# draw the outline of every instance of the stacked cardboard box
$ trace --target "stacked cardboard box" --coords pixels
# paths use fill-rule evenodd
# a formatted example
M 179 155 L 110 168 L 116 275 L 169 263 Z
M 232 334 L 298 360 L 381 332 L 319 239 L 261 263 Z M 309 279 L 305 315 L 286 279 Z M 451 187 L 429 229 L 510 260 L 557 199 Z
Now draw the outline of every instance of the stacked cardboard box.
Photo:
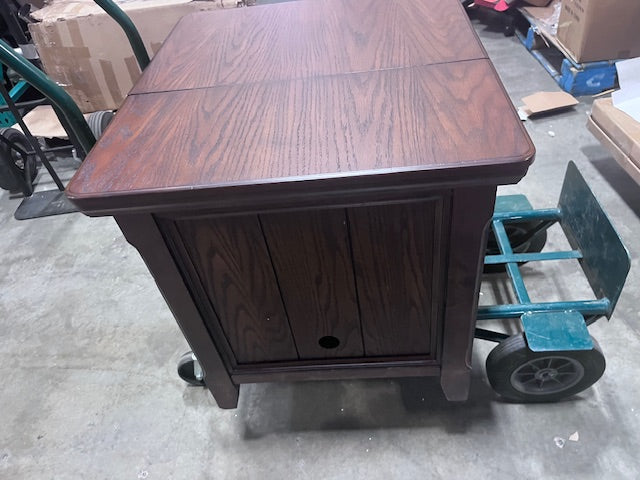
M 40 22 L 31 24 L 29 28 L 46 73 L 67 91 L 85 113 L 100 110 L 112 110 L 118 108 L 141 73 L 125 34 L 119 26 L 91 0 L 57 0 L 33 13 L 33 17 Z M 238 0 L 193 1 L 189 0 L 117 0 L 121 7 L 131 18 L 141 34 L 150 56 L 157 52 L 162 43 L 178 20 L 185 15 L 199 11 L 237 6 Z
M 558 25 L 557 38 L 577 62 L 588 62 L 629 58 L 640 56 L 640 0 L 563 0 Z

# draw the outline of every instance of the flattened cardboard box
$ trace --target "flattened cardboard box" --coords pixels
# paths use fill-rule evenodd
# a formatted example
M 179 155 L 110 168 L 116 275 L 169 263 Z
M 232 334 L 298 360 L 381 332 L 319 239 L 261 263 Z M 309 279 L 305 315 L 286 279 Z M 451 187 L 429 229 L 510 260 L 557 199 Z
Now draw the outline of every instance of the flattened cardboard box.
M 32 14 L 40 22 L 28 25 L 46 73 L 69 93 L 84 113 L 96 111 L 117 109 L 141 74 L 129 43 L 122 29 L 91 0 L 59 0 Z M 150 56 L 156 53 L 164 40 L 181 17 L 194 12 L 216 9 L 237 4 L 228 0 L 202 1 L 180 0 L 122 0 L 118 2 L 123 10 L 130 16 L 140 33 Z
M 640 0 L 563 0 L 558 25 L 557 38 L 572 55 L 577 62 L 585 62 L 631 58 L 640 56 Z

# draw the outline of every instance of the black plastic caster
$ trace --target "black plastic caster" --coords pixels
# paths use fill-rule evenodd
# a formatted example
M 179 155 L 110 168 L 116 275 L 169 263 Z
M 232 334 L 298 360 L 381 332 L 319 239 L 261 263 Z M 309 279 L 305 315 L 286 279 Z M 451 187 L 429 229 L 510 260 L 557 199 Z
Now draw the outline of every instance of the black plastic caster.
M 503 33 L 505 37 L 510 37 L 514 36 L 515 32 L 515 27 L 514 23 L 508 23 L 504 26 L 503 31 Z
M 177 371 L 179 376 L 186 382 L 195 386 L 205 386 L 204 377 L 204 373 L 201 368 L 195 355 L 191 352 L 187 352 L 181 356 L 178 362 Z

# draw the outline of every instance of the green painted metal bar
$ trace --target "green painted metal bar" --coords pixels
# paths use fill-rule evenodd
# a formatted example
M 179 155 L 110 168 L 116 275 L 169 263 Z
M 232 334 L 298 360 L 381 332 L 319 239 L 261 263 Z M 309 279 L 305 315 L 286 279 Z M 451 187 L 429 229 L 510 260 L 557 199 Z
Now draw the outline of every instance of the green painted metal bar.
M 76 136 L 80 145 L 87 154 L 96 142 L 95 138 L 77 105 L 67 93 L 50 79 L 41 71 L 23 57 L 15 52 L 7 43 L 0 39 L 0 62 L 14 70 L 26 81 L 48 98 L 50 102 L 63 112 L 66 120 Z
M 506 255 L 486 255 L 484 262 L 486 264 L 499 264 L 513 262 L 519 263 L 524 262 L 543 261 L 558 260 L 579 259 L 583 258 L 582 253 L 577 250 L 573 250 L 569 251 L 546 252 L 536 253 L 526 253 Z
M 516 262 L 512 262 L 504 264 L 510 278 L 517 298 L 520 303 L 530 303 L 530 298 Z M 503 255 L 508 256 L 513 255 L 513 253 L 508 236 L 501 220 L 494 220 L 492 223 L 494 234 L 500 250 Z
M 477 320 L 505 319 L 512 318 L 518 318 L 529 312 L 546 312 L 577 311 L 586 316 L 606 315 L 610 313 L 611 307 L 611 302 L 606 298 L 597 300 L 575 301 L 511 304 L 484 306 L 478 308 Z
M 528 210 L 507 212 L 496 212 L 493 216 L 493 221 L 497 220 L 513 222 L 526 222 L 534 220 L 546 220 L 559 221 L 562 216 L 561 210 L 557 208 L 553 208 L 549 209 Z
M 17 100 L 28 88 L 28 83 L 23 80 L 21 80 L 13 86 L 9 93 L 12 99 Z
M 142 72 L 147 67 L 150 62 L 149 57 L 141 37 L 137 29 L 127 14 L 111 0 L 94 0 L 107 14 L 117 22 L 124 31 L 132 48 L 138 64 Z

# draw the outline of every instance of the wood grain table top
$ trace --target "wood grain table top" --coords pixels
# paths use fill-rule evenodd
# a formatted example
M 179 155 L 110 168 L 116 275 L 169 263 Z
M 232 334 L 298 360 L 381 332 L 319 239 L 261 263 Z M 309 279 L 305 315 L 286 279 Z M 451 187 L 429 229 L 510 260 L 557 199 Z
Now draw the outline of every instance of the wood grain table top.
M 133 88 L 132 93 L 144 93 L 306 78 L 340 74 L 365 72 L 486 58 L 486 54 L 458 2 L 451 0 L 301 0 L 234 10 L 197 13 L 179 23 L 141 79 Z
M 264 202 L 265 196 L 297 197 L 323 191 L 381 187 L 392 188 L 408 184 L 503 183 L 517 182 L 526 172 L 535 150 L 459 3 L 453 0 L 303 0 L 257 7 L 193 14 L 180 21 L 69 185 L 66 193 L 84 212 L 96 214 L 184 207 L 214 201 Z

